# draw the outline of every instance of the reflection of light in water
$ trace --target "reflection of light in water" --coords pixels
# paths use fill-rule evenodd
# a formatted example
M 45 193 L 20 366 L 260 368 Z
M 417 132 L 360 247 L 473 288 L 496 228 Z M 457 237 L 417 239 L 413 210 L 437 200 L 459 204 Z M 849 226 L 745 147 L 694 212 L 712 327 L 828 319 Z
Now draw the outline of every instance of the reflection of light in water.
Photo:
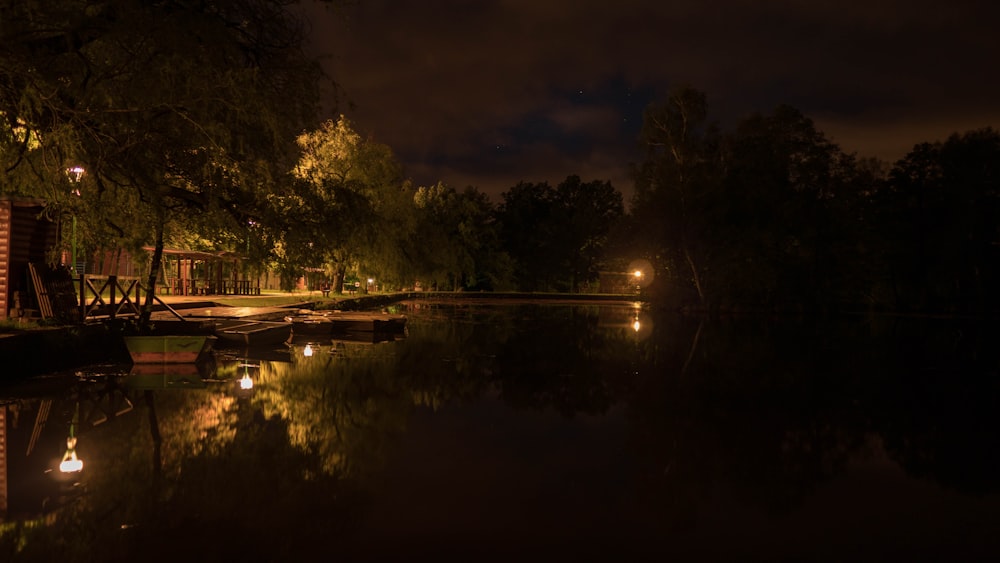
M 303 355 L 306 357 L 311 357 L 313 354 L 313 349 L 311 345 L 310 344 L 306 344 L 303 350 Z
M 76 442 L 76 438 L 72 436 L 67 439 L 67 450 L 59 466 L 60 471 L 65 473 L 78 472 L 82 470 L 83 462 L 78 458 L 75 450 Z
M 242 390 L 249 390 L 253 388 L 254 384 L 249 374 L 249 368 L 259 368 L 258 364 L 252 364 L 245 361 L 238 365 L 244 369 L 244 373 L 240 380 L 239 384 Z

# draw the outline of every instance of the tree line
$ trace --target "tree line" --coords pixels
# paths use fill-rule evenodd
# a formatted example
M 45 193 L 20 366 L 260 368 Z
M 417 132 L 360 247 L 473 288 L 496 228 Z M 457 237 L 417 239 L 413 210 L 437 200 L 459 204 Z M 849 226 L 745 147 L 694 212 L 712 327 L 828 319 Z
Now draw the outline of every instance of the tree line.
M 710 311 L 834 312 L 854 309 L 973 314 L 998 310 L 991 290 L 998 278 L 997 185 L 1000 137 L 988 128 L 918 145 L 894 165 L 857 157 L 834 144 L 802 113 L 788 105 L 747 117 L 725 132 L 710 117 L 704 94 L 690 87 L 676 88 L 646 110 L 633 174 L 635 194 L 627 209 L 620 191 L 608 182 L 570 176 L 554 187 L 546 182 L 521 182 L 505 191 L 496 205 L 476 187 L 414 186 L 389 147 L 359 133 L 348 119 L 318 119 L 324 85 L 338 87 L 301 48 L 307 37 L 288 0 L 253 0 L 89 3 L 79 0 L 5 2 L 0 34 L 0 191 L 43 199 L 52 218 L 78 218 L 80 246 L 88 250 L 155 247 L 146 284 L 155 285 L 163 247 L 239 252 L 252 269 L 277 271 L 287 288 L 308 270 L 330 279 L 336 292 L 350 276 L 375 277 L 386 290 L 415 287 L 458 290 L 597 291 L 600 272 L 623 273 L 636 258 L 653 265 L 646 296 L 667 306 Z
M 665 270 L 659 290 L 683 306 L 714 310 L 754 310 L 827 312 L 869 310 L 962 314 L 997 312 L 998 300 L 992 289 L 1000 279 L 1000 198 L 1000 135 L 990 127 L 953 135 L 943 141 L 920 143 L 892 166 L 874 159 L 862 159 L 831 142 L 802 112 L 783 104 L 768 114 L 754 114 L 740 121 L 733 131 L 723 132 L 709 120 L 704 93 L 682 86 L 646 110 L 641 139 L 647 155 L 635 168 L 636 187 L 631 240 Z

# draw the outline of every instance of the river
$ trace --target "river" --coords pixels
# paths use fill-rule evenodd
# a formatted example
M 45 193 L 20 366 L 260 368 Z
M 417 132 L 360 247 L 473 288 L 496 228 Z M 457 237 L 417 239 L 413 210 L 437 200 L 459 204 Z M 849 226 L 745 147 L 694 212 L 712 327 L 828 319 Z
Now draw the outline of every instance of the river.
M 1000 379 L 996 330 L 977 323 L 878 317 L 827 321 L 751 318 L 706 321 L 624 304 L 511 304 L 417 300 L 397 305 L 409 317 L 405 336 L 301 339 L 277 350 L 220 350 L 211 365 L 141 373 L 126 365 L 99 365 L 36 377 L 0 388 L 3 422 L 3 515 L 0 561 L 150 561 L 449 560 L 474 561 L 602 560 L 935 561 L 983 560 L 1000 558 Z M 72 435 L 82 471 L 65 473 L 58 469 Z

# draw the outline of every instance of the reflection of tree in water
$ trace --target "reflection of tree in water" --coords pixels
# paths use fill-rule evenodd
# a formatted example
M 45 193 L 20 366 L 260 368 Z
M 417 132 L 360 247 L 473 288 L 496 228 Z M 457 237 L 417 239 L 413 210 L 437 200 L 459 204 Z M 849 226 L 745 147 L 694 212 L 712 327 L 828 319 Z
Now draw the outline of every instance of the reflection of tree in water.
M 254 391 L 253 404 L 262 410 L 265 417 L 281 419 L 287 426 L 290 443 L 295 447 L 318 456 L 323 462 L 319 470 L 327 474 L 342 476 L 357 476 L 381 466 L 387 440 L 394 439 L 404 432 L 408 416 L 415 406 L 437 407 L 463 397 L 476 396 L 487 382 L 478 371 L 486 351 L 479 348 L 484 339 L 476 337 L 477 325 L 458 322 L 419 333 L 402 341 L 374 344 L 342 343 L 335 348 L 317 346 L 312 357 L 295 356 L 293 363 L 269 362 L 266 376 Z
M 843 471 L 850 458 L 867 456 L 873 436 L 881 436 L 890 454 L 913 476 L 933 475 L 941 482 L 975 490 L 997 490 L 998 444 L 985 434 L 997 426 L 997 370 L 976 372 L 963 358 L 977 357 L 984 361 L 988 347 L 942 348 L 925 334 L 892 350 L 899 333 L 880 333 L 863 322 L 820 324 L 790 321 L 778 322 L 748 319 L 706 322 L 699 332 L 695 324 L 662 318 L 656 330 L 670 326 L 670 338 L 655 334 L 647 344 L 659 349 L 643 353 L 634 391 L 627 397 L 634 449 L 642 455 L 650 501 L 688 507 L 681 518 L 692 518 L 698 502 L 724 495 L 783 514 L 803 501 L 818 485 Z M 956 370 L 943 377 L 938 372 L 924 380 L 915 377 L 912 362 L 926 364 L 928 352 Z M 698 332 L 698 346 L 690 363 L 684 361 Z M 921 359 L 907 361 L 905 355 L 922 348 Z M 994 351 L 986 362 L 997 365 Z
M 994 493 L 1000 490 L 1000 444 L 996 437 L 996 429 L 1000 427 L 1000 359 L 996 350 L 997 330 L 987 322 L 945 321 L 910 319 L 886 323 L 877 334 L 875 362 L 890 367 L 881 372 L 882 385 L 871 399 L 880 405 L 871 415 L 882 434 L 888 451 L 911 475 L 931 478 L 951 488 L 978 494 Z
M 268 362 L 250 398 L 234 398 L 229 388 L 155 392 L 156 421 L 162 438 L 163 488 L 155 489 L 148 405 L 140 400 L 129 416 L 90 432 L 85 482 L 88 494 L 50 527 L 33 530 L 18 560 L 47 561 L 69 554 L 83 561 L 89 554 L 142 555 L 144 560 L 179 559 L 197 551 L 199 559 L 258 558 L 278 553 L 292 561 L 323 539 L 350 533 L 353 519 L 366 507 L 368 476 L 377 475 L 391 441 L 402 438 L 414 408 L 435 409 L 496 394 L 514 408 L 554 410 L 564 415 L 605 412 L 621 404 L 627 414 L 630 458 L 620 462 L 634 464 L 632 491 L 640 505 L 634 518 L 662 527 L 690 526 L 715 499 L 725 498 L 785 515 L 869 446 L 872 435 L 881 437 L 889 454 L 913 475 L 930 476 L 954 488 L 984 493 L 997 490 L 998 449 L 992 433 L 998 425 L 996 336 L 964 327 L 962 331 L 846 323 L 767 322 L 753 319 L 702 321 L 658 313 L 649 336 L 638 340 L 626 330 L 605 327 L 597 307 L 551 308 L 463 307 L 435 318 L 412 315 L 406 340 L 374 345 L 348 345 L 287 364 Z
M 602 330 L 598 328 L 600 307 L 573 306 L 553 307 L 520 307 L 517 329 L 503 342 L 497 357 L 498 372 L 493 379 L 504 401 L 515 407 L 536 409 L 553 408 L 567 417 L 577 413 L 598 414 L 606 412 L 614 400 L 610 386 L 617 376 L 627 371 L 627 356 L 616 353 L 629 346 L 628 337 L 624 331 Z

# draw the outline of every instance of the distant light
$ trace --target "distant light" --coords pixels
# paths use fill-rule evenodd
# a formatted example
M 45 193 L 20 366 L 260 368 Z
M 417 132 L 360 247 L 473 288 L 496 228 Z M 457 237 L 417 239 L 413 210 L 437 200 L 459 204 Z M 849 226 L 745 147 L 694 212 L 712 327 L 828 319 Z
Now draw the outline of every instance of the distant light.
M 303 353 L 304 357 L 309 357 L 313 356 L 313 350 L 312 345 L 308 344 L 304 346 Z
M 77 166 L 76 167 L 68 168 L 66 172 L 74 182 L 79 182 L 86 170 L 82 167 Z
M 635 332 L 639 332 L 641 327 L 640 320 L 636 319 L 633 324 L 632 327 Z
M 243 377 L 241 378 L 240 383 L 240 388 L 243 390 L 248 390 L 253 388 L 253 382 L 248 373 L 245 373 Z
M 634 277 L 638 278 L 642 277 L 642 271 L 640 270 L 635 270 L 633 276 L 634 274 Z

